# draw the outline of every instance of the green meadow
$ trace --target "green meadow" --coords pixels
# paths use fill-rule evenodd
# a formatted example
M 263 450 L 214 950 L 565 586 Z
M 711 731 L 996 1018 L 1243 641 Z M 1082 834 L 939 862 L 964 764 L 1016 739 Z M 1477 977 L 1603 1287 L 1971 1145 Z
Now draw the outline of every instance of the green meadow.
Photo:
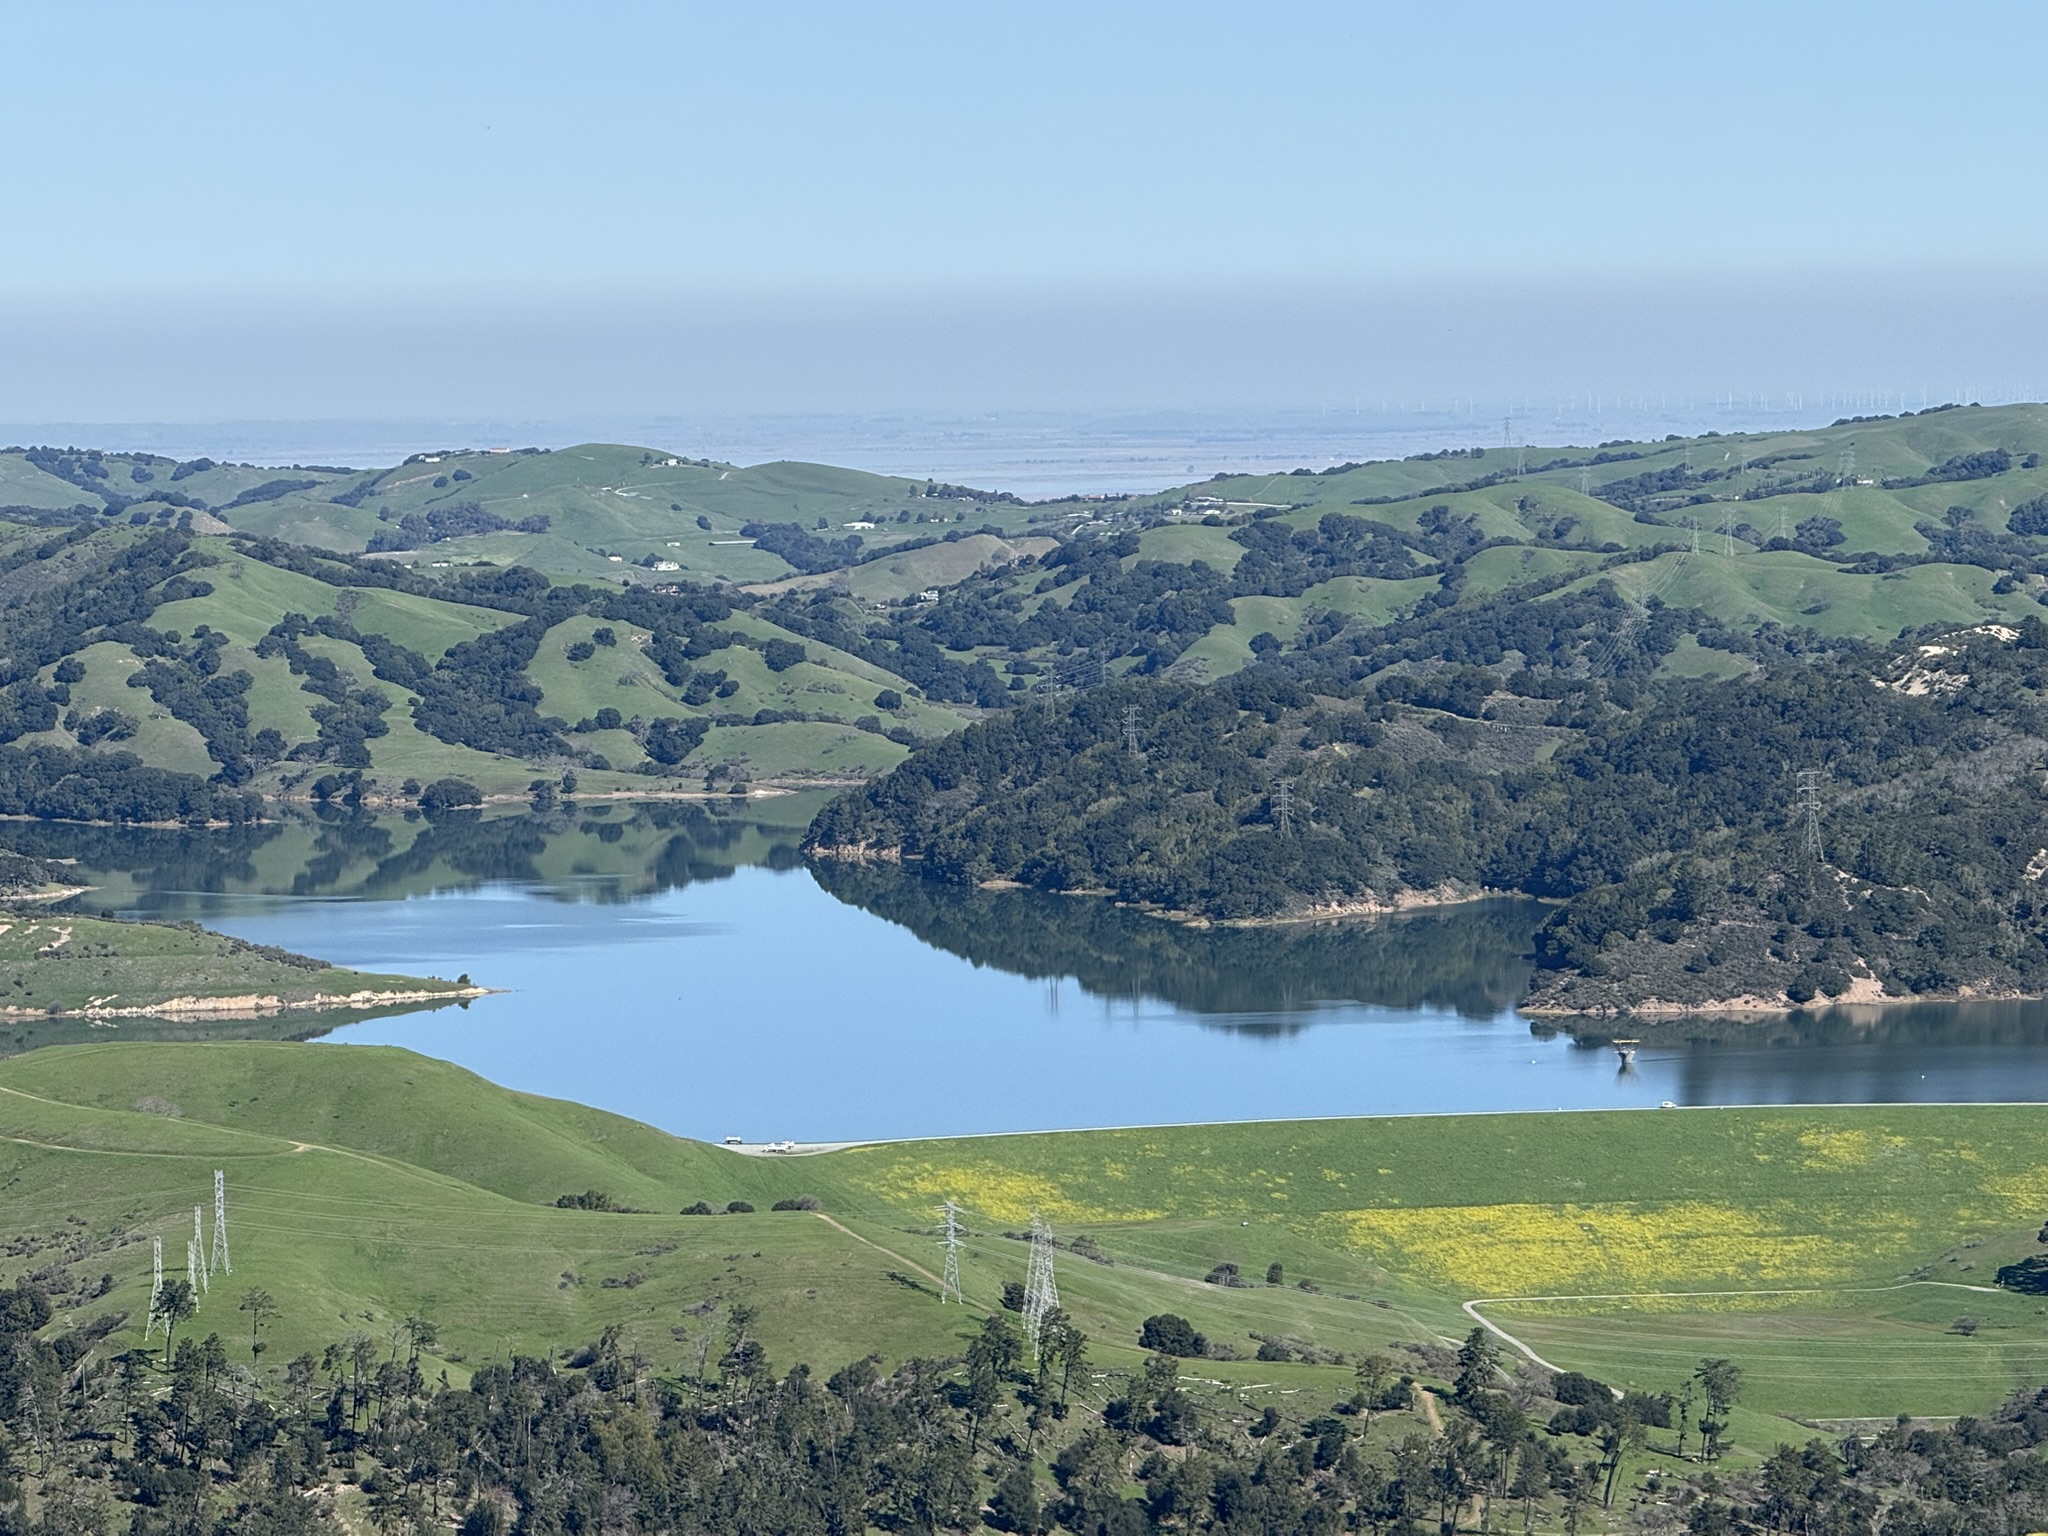
M 832 1368 L 860 1355 L 954 1354 L 1025 1263 L 1020 1234 L 1035 1211 L 1095 1255 L 1060 1254 L 1061 1299 L 1093 1337 L 1098 1369 L 1135 1368 L 1139 1323 L 1158 1311 L 1185 1315 L 1226 1355 L 1189 1368 L 1233 1392 L 1345 1394 L 1349 1366 L 1252 1359 L 1260 1336 L 1354 1358 L 1381 1349 L 1429 1381 L 1428 1355 L 1473 1327 L 1467 1303 L 1551 1365 L 1654 1391 L 1676 1387 L 1703 1355 L 1735 1358 L 1748 1380 L 1736 1438 L 1767 1450 L 1792 1416 L 1808 1420 L 1983 1411 L 2015 1385 L 2048 1379 L 2048 1314 L 2040 1300 L 1989 1289 L 1996 1266 L 2037 1250 L 2048 1194 L 2040 1109 L 1920 1106 L 1443 1117 L 1161 1128 L 864 1145 L 809 1155 L 740 1155 L 575 1105 L 501 1090 L 457 1068 L 394 1049 L 257 1042 L 198 1045 L 112 1042 L 44 1050 L 0 1063 L 0 1222 L 22 1240 L 9 1271 L 40 1274 L 61 1294 L 60 1329 L 119 1310 L 118 1340 L 139 1341 L 153 1235 L 174 1267 L 216 1167 L 228 1174 L 234 1276 L 217 1278 L 194 1326 L 232 1338 L 248 1326 L 235 1298 L 258 1285 L 279 1299 L 269 1362 L 420 1311 L 440 1324 L 450 1378 L 511 1351 L 573 1348 L 614 1323 L 660 1370 L 682 1370 L 729 1304 L 752 1304 L 773 1358 Z M 936 1206 L 951 1198 L 966 1210 L 965 1308 L 937 1300 Z M 557 1198 L 592 1191 L 624 1211 L 559 1209 Z M 677 1215 L 739 1200 L 752 1214 Z M 822 1210 L 770 1210 L 807 1194 Z

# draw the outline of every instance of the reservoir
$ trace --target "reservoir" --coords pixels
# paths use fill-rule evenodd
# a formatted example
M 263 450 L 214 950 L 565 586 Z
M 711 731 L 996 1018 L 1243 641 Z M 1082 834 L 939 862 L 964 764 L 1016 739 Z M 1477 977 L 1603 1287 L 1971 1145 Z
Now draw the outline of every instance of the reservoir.
M 1529 973 L 1529 937 L 1548 910 L 1528 901 L 1488 902 L 1378 922 L 1197 930 L 1090 898 L 952 889 L 891 868 L 804 867 L 795 850 L 820 796 L 764 800 L 583 805 L 568 814 L 383 818 L 327 812 L 224 833 L 0 822 L 0 847 L 75 861 L 88 911 L 187 920 L 361 969 L 470 977 L 501 992 L 467 1004 L 338 1023 L 305 1015 L 238 1025 L 37 1026 L 33 1039 L 313 1035 L 328 1044 L 390 1043 L 458 1063 L 508 1087 L 577 1100 L 696 1137 L 823 1141 L 1217 1120 L 1707 1104 L 2048 1100 L 2048 1005 L 1976 1003 L 1629 1026 L 1644 1041 L 1627 1065 L 1597 1030 L 1584 1040 L 1513 1011 Z

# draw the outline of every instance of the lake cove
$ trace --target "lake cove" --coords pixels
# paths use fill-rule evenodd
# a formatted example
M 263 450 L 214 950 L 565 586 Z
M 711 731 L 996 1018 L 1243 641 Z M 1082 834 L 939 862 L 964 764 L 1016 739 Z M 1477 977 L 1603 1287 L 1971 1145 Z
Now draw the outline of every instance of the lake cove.
M 364 969 L 472 978 L 502 992 L 458 1006 L 382 1017 L 177 1027 L 179 1038 L 316 1033 L 331 1041 L 396 1044 L 462 1064 L 503 1085 L 578 1099 L 691 1136 L 852 1140 L 1098 1126 L 1358 1115 L 1740 1103 L 2040 1100 L 2048 1097 L 2048 1008 L 2038 1004 L 1926 1005 L 1736 1021 L 1667 1021 L 1651 1027 L 1631 1069 L 1600 1041 L 1581 1043 L 1513 1013 L 1527 976 L 1528 937 L 1545 909 L 1509 900 L 1369 922 L 1200 931 L 1086 898 L 955 890 L 897 872 L 836 866 L 813 877 L 794 857 L 816 799 L 588 806 L 556 817 L 306 817 L 220 834 L 7 823 L 0 846 L 71 861 L 90 890 L 76 909 L 195 919 L 236 936 Z M 162 1027 L 139 1022 L 93 1029 L 91 1038 L 149 1038 Z M 24 1028 L 16 1047 L 71 1038 L 55 1023 Z

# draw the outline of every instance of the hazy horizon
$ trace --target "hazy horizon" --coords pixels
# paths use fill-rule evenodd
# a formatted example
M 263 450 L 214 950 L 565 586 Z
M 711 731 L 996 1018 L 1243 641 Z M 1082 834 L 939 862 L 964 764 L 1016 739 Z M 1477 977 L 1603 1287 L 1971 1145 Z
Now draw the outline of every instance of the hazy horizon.
M 1899 6 L 1552 7 L 1094 6 L 965 9 L 905 1 L 869 8 L 617 4 L 564 19 L 540 7 L 363 3 L 344 12 L 286 12 L 224 0 L 169 11 L 124 0 L 88 0 L 15 18 L 18 57 L 88 59 L 118 36 L 133 85 L 80 98 L 72 70 L 22 69 L 0 105 L 19 229 L 0 251 L 0 422 L 73 423 L 751 418 L 777 414 L 1393 412 L 1458 399 L 1497 408 L 1578 399 L 2012 398 L 2046 393 L 2048 210 L 2022 194 L 2039 161 L 2032 60 L 2048 40 L 2048 13 L 2015 3 L 1976 4 L 1944 27 L 1998 45 L 1927 48 L 1924 13 Z
M 1455 448 L 1584 447 L 1607 441 L 1800 429 L 1825 425 L 1837 416 L 1925 408 L 1918 399 L 1876 395 L 1803 401 L 1746 397 L 1710 401 L 1685 397 L 1558 400 L 1554 402 L 1415 401 L 1406 409 L 1355 408 L 1304 412 L 996 412 L 766 413 L 748 416 L 256 421 L 197 423 L 0 423 L 0 444 L 73 446 L 272 465 L 312 464 L 367 468 L 394 464 L 415 453 L 480 448 L 563 448 L 586 442 L 614 442 L 745 465 L 788 458 L 1013 492 L 1028 500 L 1153 491 L 1223 473 L 1275 473 Z

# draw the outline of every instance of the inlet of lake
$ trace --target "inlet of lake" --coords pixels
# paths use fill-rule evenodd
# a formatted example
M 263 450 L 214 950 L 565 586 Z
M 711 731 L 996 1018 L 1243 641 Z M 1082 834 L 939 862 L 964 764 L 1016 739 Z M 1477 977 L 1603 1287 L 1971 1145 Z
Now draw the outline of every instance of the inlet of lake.
M 796 851 L 819 796 L 767 800 L 585 805 L 557 814 L 378 818 L 332 811 L 217 832 L 0 822 L 0 847 L 75 864 L 85 912 L 198 921 L 234 935 L 367 970 L 470 977 L 500 991 L 470 1003 L 338 1021 L 299 1015 L 238 1024 L 52 1021 L 12 1031 L 13 1047 L 81 1039 L 315 1036 L 324 1042 L 392 1044 L 457 1063 L 507 1087 L 584 1102 L 695 1137 L 825 1141 L 1222 1120 L 1721 1104 L 2048 1100 L 2048 1003 L 1930 1004 L 1568 1030 L 1517 1015 L 1543 906 L 1499 900 L 1372 922 L 1194 929 L 1093 898 L 952 888 L 891 867 L 804 866 Z M 1619 1028 L 1644 1040 L 1628 1066 L 1606 1040 Z

